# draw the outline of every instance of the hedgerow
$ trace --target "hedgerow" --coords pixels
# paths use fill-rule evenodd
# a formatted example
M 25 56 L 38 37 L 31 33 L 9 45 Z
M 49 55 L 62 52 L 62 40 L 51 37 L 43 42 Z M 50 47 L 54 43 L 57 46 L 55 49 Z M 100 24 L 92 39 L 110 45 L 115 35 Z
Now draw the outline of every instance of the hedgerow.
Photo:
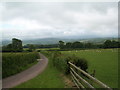
M 15 74 L 20 72 L 26 68 L 24 67 L 26 67 L 30 64 L 34 63 L 35 62 L 38 57 L 39 59 L 38 53 L 36 52 L 28 52 L 26 53 L 3 53 L 2 56 L 2 78 L 4 78 Z

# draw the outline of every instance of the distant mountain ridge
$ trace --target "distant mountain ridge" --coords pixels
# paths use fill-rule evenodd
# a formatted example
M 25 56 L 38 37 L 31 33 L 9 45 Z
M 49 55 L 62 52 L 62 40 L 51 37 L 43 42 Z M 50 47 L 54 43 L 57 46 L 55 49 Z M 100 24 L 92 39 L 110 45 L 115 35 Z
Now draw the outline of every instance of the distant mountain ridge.
M 72 39 L 64 38 L 66 39 L 62 38 L 45 38 L 39 39 L 25 40 L 21 40 L 23 41 L 23 45 L 28 44 L 59 44 L 57 43 L 61 40 L 65 42 L 76 42 L 74 41 L 87 42 L 98 43 L 102 43 L 106 40 L 118 40 L 118 38 L 114 38 L 110 37 L 111 38 L 107 37 L 109 38 L 92 38 L 84 39 L 77 38 L 75 39 L 76 38 Z M 12 42 L 11 41 L 11 40 L 3 40 L 2 43 L 2 45 L 6 45 Z

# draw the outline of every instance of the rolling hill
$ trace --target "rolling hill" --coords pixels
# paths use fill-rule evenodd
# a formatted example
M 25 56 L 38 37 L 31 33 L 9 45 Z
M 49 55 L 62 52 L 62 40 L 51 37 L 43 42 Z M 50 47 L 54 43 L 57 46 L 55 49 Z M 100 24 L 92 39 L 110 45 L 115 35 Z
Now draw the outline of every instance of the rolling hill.
M 100 43 L 102 43 L 106 40 L 119 40 L 117 38 L 113 38 L 109 37 L 111 38 L 91 38 L 85 39 L 75 38 L 69 39 L 71 38 L 67 39 L 69 38 L 47 38 L 37 39 L 25 40 L 21 40 L 23 41 L 23 45 L 28 44 L 56 44 L 61 40 L 65 42 L 72 42 L 76 41 L 85 42 Z M 6 45 L 12 42 L 10 41 L 12 40 L 2 40 L 2 45 Z

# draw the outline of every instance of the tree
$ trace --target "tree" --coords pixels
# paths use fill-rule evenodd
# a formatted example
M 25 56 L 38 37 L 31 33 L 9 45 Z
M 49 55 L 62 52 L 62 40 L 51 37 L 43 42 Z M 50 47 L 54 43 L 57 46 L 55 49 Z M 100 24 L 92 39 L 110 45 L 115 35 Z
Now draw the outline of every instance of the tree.
M 23 51 L 22 42 L 21 40 L 14 38 L 12 39 L 12 43 L 2 47 L 2 52 L 19 52 Z
M 120 48 L 120 42 L 118 42 L 118 48 Z
M 22 42 L 21 40 L 14 38 L 12 39 L 12 43 L 2 47 L 2 52 L 19 52 L 23 51 Z
M 104 43 L 104 48 L 111 48 L 111 42 L 112 44 L 111 40 L 106 40 Z
M 77 41 L 75 42 L 72 43 L 72 48 L 83 48 L 83 43 Z
M 14 38 L 12 40 L 12 47 L 13 51 L 17 52 L 18 51 L 22 51 L 23 49 L 22 45 L 22 41 L 18 39 Z
M 114 48 L 118 48 L 119 42 L 118 42 L 114 40 L 111 42 L 111 47 Z
M 63 41 L 59 41 L 59 45 L 60 49 L 63 49 L 64 47 L 64 42 Z
M 70 49 L 72 47 L 72 43 L 71 42 L 67 42 L 69 43 L 66 43 L 66 48 Z
M 12 44 L 8 44 L 7 46 L 2 46 L 2 51 L 5 52 L 12 52 L 13 51 L 12 46 Z
M 87 43 L 85 43 L 85 48 L 93 48 L 93 44 L 89 42 Z
M 28 46 L 30 51 L 32 51 L 36 49 L 35 45 L 29 44 Z

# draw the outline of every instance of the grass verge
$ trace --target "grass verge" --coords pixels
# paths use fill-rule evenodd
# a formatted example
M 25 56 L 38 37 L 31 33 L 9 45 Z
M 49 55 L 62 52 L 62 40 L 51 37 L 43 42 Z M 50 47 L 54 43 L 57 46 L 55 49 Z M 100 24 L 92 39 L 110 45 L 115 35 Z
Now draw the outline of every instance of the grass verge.
M 60 75 L 61 74 L 54 66 L 53 68 L 52 61 L 49 56 L 49 60 L 47 68 L 40 74 L 36 77 L 32 79 L 17 86 L 14 88 L 64 88 L 65 87 L 65 83 L 63 79 Z

